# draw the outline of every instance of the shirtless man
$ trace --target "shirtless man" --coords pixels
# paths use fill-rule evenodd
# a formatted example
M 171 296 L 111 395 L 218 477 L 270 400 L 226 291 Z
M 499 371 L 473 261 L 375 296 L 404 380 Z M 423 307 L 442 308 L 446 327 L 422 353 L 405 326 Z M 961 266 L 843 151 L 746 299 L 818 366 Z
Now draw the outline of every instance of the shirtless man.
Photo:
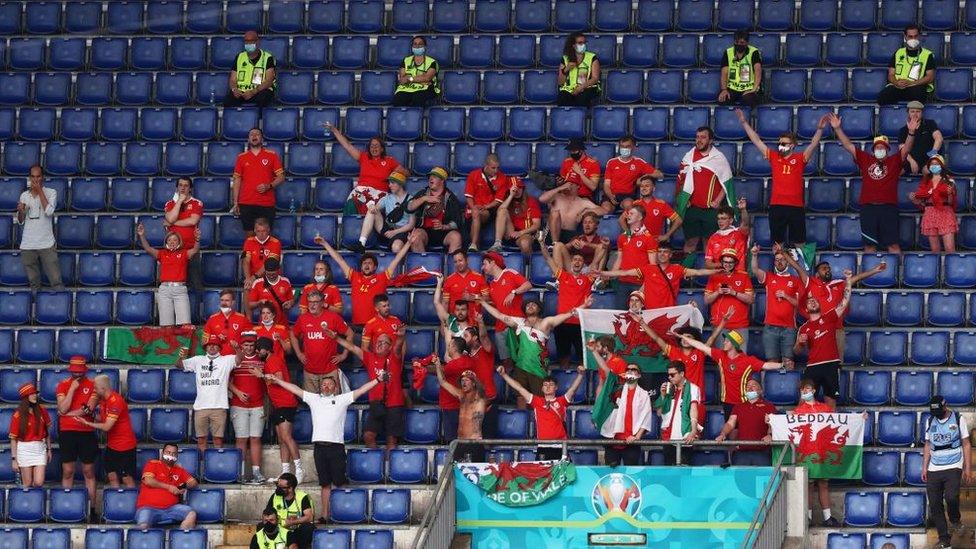
M 433 363 L 441 387 L 460 401 L 460 407 L 458 425 L 458 439 L 467 440 L 482 440 L 482 425 L 486 412 L 488 402 L 483 389 L 474 370 L 465 370 L 460 377 L 460 389 L 444 378 L 443 369 L 439 358 L 435 357 Z M 459 457 L 468 462 L 485 462 L 485 449 L 483 445 L 475 443 L 459 443 L 456 449 L 455 462 Z
M 551 233 L 553 242 L 567 242 L 577 236 L 578 227 L 586 212 L 592 212 L 602 217 L 608 210 L 597 205 L 589 199 L 579 196 L 579 185 L 568 181 L 555 188 L 545 192 L 539 197 L 539 201 L 548 204 L 550 210 L 548 222 L 548 226 Z
M 512 378 L 533 394 L 541 396 L 543 380 L 548 376 L 548 358 L 547 341 L 551 332 L 558 326 L 577 314 L 577 309 L 546 318 L 542 318 L 542 305 L 538 300 L 530 299 L 524 301 L 522 305 L 523 317 L 512 316 L 504 314 L 487 302 L 481 301 L 487 312 L 515 331 L 510 333 L 509 347 L 512 352 L 515 368 Z M 517 399 L 518 409 L 527 409 L 527 402 L 520 394 Z M 580 308 L 589 308 L 593 301 L 592 296 L 587 296 Z
M 591 271 L 598 271 L 604 268 L 610 247 L 610 239 L 597 233 L 601 219 L 600 215 L 594 212 L 587 212 L 582 217 L 582 233 L 574 237 L 566 243 L 556 242 L 552 251 L 553 257 L 563 265 L 568 265 L 571 260 L 571 256 L 577 253 L 582 255 L 585 263 Z

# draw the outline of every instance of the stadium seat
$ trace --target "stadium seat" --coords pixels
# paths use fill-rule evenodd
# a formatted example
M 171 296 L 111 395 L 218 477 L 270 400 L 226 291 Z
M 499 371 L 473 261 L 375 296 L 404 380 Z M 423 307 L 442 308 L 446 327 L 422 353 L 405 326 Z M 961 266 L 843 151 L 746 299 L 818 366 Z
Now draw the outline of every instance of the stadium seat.
M 55 339 L 53 330 L 29 330 L 21 329 L 17 334 L 18 361 L 28 363 L 42 363 L 51 362 L 53 354 Z
M 2 73 L 2 78 L 0 78 L 0 104 L 5 105 L 21 105 L 29 102 L 30 82 L 30 75 L 27 73 Z
M 498 419 L 498 428 L 497 435 L 499 438 L 512 439 L 518 439 L 527 438 L 529 434 L 529 420 L 527 412 L 523 410 L 499 410 Z
M 205 482 L 222 484 L 238 482 L 239 474 L 241 470 L 242 458 L 240 450 L 236 448 L 209 448 L 204 451 L 203 468 L 203 478 Z
M 30 369 L 4 369 L 0 371 L 0 401 L 11 403 L 19 403 L 20 397 L 17 390 L 25 383 L 37 383 L 36 370 Z
M 161 369 L 141 369 L 133 368 L 128 370 L 127 381 L 127 391 L 126 396 L 129 402 L 140 404 L 152 404 L 160 402 L 163 398 L 165 382 L 165 371 Z
M 669 68 L 690 68 L 698 65 L 698 36 L 689 34 L 670 34 L 664 36 L 661 49 L 662 53 L 662 66 Z
M 807 76 L 806 71 L 785 69 L 783 70 L 772 70 L 770 73 L 770 98 L 777 103 L 801 103 L 805 101 L 806 97 L 806 86 Z
M 367 491 L 362 489 L 340 489 L 331 491 L 330 500 L 330 520 L 339 523 L 361 523 L 367 521 Z
M 71 546 L 71 530 L 68 528 L 34 528 L 32 531 L 32 541 L 31 545 L 32 549 L 69 549 Z
M 913 253 L 913 254 L 903 254 L 903 271 L 902 282 L 905 286 L 917 288 L 930 288 L 936 286 L 939 280 L 940 262 L 940 256 L 936 254 Z
M 32 297 L 29 292 L 5 292 L 0 304 L 0 324 L 9 325 L 25 325 L 30 323 Z
M 25 489 L 15 488 L 8 490 L 7 495 L 6 509 L 8 521 L 15 522 L 43 522 L 45 515 L 46 491 L 42 488 L 35 488 Z
M 976 284 L 976 255 L 956 254 L 947 254 L 945 257 L 945 266 L 944 281 L 946 286 L 952 288 L 969 288 Z
M 911 371 L 907 372 L 895 372 L 894 399 L 898 404 L 905 406 L 923 406 L 927 404 L 931 398 L 932 392 L 933 379 L 932 372 L 920 371 Z
M 410 511 L 410 490 L 398 489 L 400 490 L 387 489 L 385 490 L 373 490 L 371 493 L 371 516 L 373 521 L 382 524 L 402 524 L 409 521 Z
M 869 358 L 872 363 L 883 366 L 895 366 L 905 364 L 906 358 L 905 353 L 908 337 L 906 332 L 876 331 L 871 334 L 870 341 Z
M 920 492 L 888 492 L 886 506 L 887 510 L 887 523 L 892 526 L 899 527 L 918 527 L 923 525 L 926 513 L 926 506 L 925 495 Z
M 205 254 L 202 263 L 203 270 L 202 275 L 204 285 L 209 286 L 226 286 L 236 283 L 238 279 L 239 254 L 233 253 L 216 252 Z
M 195 373 L 178 370 L 170 370 L 167 379 L 167 397 L 170 402 L 177 403 L 192 403 L 195 399 L 196 394 L 195 377 Z
M 64 325 L 69 323 L 71 316 L 71 308 L 73 297 L 71 293 L 63 291 L 41 291 L 36 294 L 34 302 L 35 306 L 34 315 L 36 324 L 47 325 Z
M 880 324 L 881 319 L 882 299 L 882 294 L 875 292 L 854 292 L 851 297 L 847 319 L 847 322 L 855 326 L 876 326 Z
M 127 538 L 126 549 L 156 549 L 164 546 L 165 538 L 165 531 L 159 528 L 152 528 L 147 530 L 133 529 L 127 531 Z
M 384 471 L 385 451 L 381 449 L 359 449 L 350 452 L 348 458 L 348 471 L 350 481 L 361 484 L 373 484 L 380 483 L 384 477 Z
M 909 451 L 904 453 L 904 481 L 907 485 L 914 486 L 923 486 L 926 484 L 921 479 L 922 452 L 918 451 Z
M 940 101 L 951 102 L 967 102 L 971 100 L 972 96 L 972 87 L 973 79 L 971 70 L 951 68 L 936 69 L 939 84 L 936 88 L 935 93 L 935 98 Z
M 184 408 L 155 408 L 150 415 L 150 440 L 161 443 L 166 443 L 170 442 L 175 443 L 183 442 L 187 437 L 188 411 Z
M 973 402 L 974 396 L 974 374 L 971 372 L 947 371 L 943 371 L 938 373 L 936 393 L 943 396 L 949 406 L 968 406 Z
M 887 71 L 880 68 L 856 68 L 851 71 L 850 82 L 850 94 L 852 99 L 857 102 L 875 102 L 879 91 L 885 84 Z
M 924 366 L 937 366 L 946 364 L 949 359 L 949 333 L 944 331 L 940 332 L 915 332 L 912 334 L 911 351 L 911 363 Z
M 355 549 L 393 549 L 394 545 L 394 539 L 392 530 L 356 530 L 355 541 Z
M 69 330 L 60 330 L 58 335 L 57 354 L 58 360 L 69 361 L 71 356 L 80 355 L 90 359 L 96 357 L 96 339 L 93 330 L 85 330 L 71 329 Z
M 123 252 L 118 256 L 119 262 L 119 283 L 126 286 L 148 286 L 154 283 L 156 270 L 156 260 L 149 254 L 138 252 Z M 111 272 L 109 272 L 109 277 L 114 271 L 114 265 Z M 95 254 L 94 255 L 107 255 L 109 254 Z
M 966 309 L 965 297 L 963 294 L 954 292 L 934 292 L 927 295 L 927 314 L 926 319 L 928 323 L 934 326 L 945 327 L 952 327 L 961 326 L 965 321 L 965 307 Z
M 858 33 L 831 33 L 826 35 L 825 56 L 825 60 L 828 65 L 837 67 L 852 66 L 859 64 L 861 60 L 861 55 L 862 45 L 864 38 L 862 34 Z
M 869 406 L 875 406 L 886 405 L 889 399 L 891 380 L 891 373 L 886 371 L 854 370 L 853 375 L 853 388 L 851 396 L 854 401 L 859 404 Z
M 867 534 L 863 533 L 848 533 L 832 532 L 827 535 L 827 549 L 863 549 L 865 545 Z
M 864 483 L 870 486 L 890 486 L 898 483 L 901 457 L 901 453 L 896 451 L 879 451 L 875 452 L 865 452 L 863 455 L 863 462 L 862 467 Z
M 438 409 L 434 408 L 408 408 L 405 414 L 405 430 L 404 439 L 411 444 L 429 444 L 436 443 L 440 438 L 440 414 Z
M 51 520 L 55 522 L 72 523 L 86 521 L 88 517 L 89 501 L 87 490 L 84 488 L 74 488 L 70 489 L 52 489 L 50 492 L 48 513 Z
M 57 114 L 54 109 L 28 109 L 26 108 L 21 110 L 19 118 L 20 123 L 19 134 L 21 139 L 32 141 L 50 141 L 54 139 L 55 133 L 55 125 Z
M 845 494 L 844 515 L 844 521 L 846 525 L 857 527 L 872 527 L 877 526 L 881 523 L 883 511 L 883 503 L 882 499 L 883 495 L 881 492 L 848 492 Z
M 519 103 L 521 73 L 517 71 L 490 71 L 484 73 L 484 99 L 486 103 L 495 104 L 510 105 Z
M 194 509 L 198 515 L 198 523 L 205 524 L 219 523 L 224 520 L 224 507 L 225 497 L 223 489 L 195 489 L 189 491 L 187 496 L 186 503 Z
M 121 324 L 130 325 L 141 325 L 150 324 L 154 307 L 152 292 L 121 291 L 116 294 L 116 321 Z
M 895 326 L 919 326 L 922 322 L 924 303 L 924 295 L 920 293 L 896 292 L 892 292 L 887 295 L 887 299 L 885 305 L 885 323 Z
M 786 35 L 786 40 L 785 61 L 787 65 L 794 67 L 810 67 L 821 64 L 821 51 L 823 35 L 819 33 L 792 33 Z
M 193 549 L 201 547 L 206 547 L 208 544 L 208 531 L 205 529 L 197 529 L 187 530 L 175 529 L 170 531 L 169 536 L 169 549 Z M 289 6 L 290 3 L 283 2 L 276 5 L 276 10 L 272 10 L 268 13 L 273 13 L 278 9 Z
M 883 411 L 878 413 L 877 426 L 877 435 L 879 444 L 885 446 L 906 446 L 915 442 L 915 424 L 916 418 L 913 412 Z
M 426 449 L 419 449 L 399 448 L 391 451 L 388 465 L 390 482 L 396 484 L 414 484 L 426 482 L 428 475 L 428 455 Z

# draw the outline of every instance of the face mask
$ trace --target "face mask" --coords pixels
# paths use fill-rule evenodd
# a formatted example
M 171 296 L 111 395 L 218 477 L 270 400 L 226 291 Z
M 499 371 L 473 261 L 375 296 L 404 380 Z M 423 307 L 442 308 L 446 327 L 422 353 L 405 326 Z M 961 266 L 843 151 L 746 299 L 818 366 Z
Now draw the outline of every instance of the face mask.
M 581 54 L 586 52 L 586 45 L 585 43 L 583 44 L 577 44 L 575 45 L 575 49 L 576 53 Z
M 276 531 L 277 529 L 277 525 L 273 523 L 265 523 L 263 528 L 265 533 L 271 537 L 273 537 L 273 535 Z
M 779 145 L 778 147 L 778 151 L 783 155 L 785 155 L 789 154 L 793 147 L 789 146 Z
M 920 41 L 917 39 L 909 39 L 905 41 L 906 45 L 909 49 L 917 49 L 920 45 Z
M 425 47 L 413 47 L 412 49 L 412 53 L 416 56 L 421 56 L 425 54 Z
M 877 148 L 879 149 L 874 149 L 873 153 L 876 159 L 881 160 L 885 159 L 887 156 L 887 152 L 886 150 L 882 148 Z
M 246 43 L 244 46 L 244 51 L 248 53 L 252 53 L 256 51 L 257 47 L 257 45 L 252 43 Z
M 619 156 L 624 158 L 628 158 L 632 155 L 632 151 L 630 148 L 624 147 L 620 147 L 619 150 Z
M 929 173 L 936 175 L 941 174 L 942 170 L 942 166 L 940 165 L 933 165 L 929 167 Z
M 262 325 L 266 327 L 271 327 L 274 323 L 274 321 L 272 320 L 270 321 L 262 321 Z
M 316 275 L 314 278 L 314 280 L 318 283 L 324 283 L 326 279 L 326 276 L 324 275 Z
M 807 392 L 803 392 L 802 394 L 801 392 L 801 399 L 805 402 L 812 402 L 814 399 L 814 393 Z
M 582 152 L 577 152 L 579 151 L 575 152 L 570 153 L 570 157 L 574 160 L 579 160 L 582 156 Z
M 759 396 L 757 391 L 747 391 L 745 394 L 747 400 L 752 401 L 757 400 Z
M 287 489 L 283 488 L 279 486 L 279 487 L 276 488 L 275 493 L 276 496 L 284 497 L 287 493 Z
M 743 54 L 747 52 L 748 50 L 748 46 L 746 45 L 735 45 L 735 52 L 738 53 Z
M 172 465 L 176 463 L 177 459 L 175 456 L 168 455 L 164 455 L 163 454 L 162 459 L 167 465 Z
M 231 308 L 227 307 L 220 307 L 220 311 L 225 315 L 230 313 L 231 312 Z

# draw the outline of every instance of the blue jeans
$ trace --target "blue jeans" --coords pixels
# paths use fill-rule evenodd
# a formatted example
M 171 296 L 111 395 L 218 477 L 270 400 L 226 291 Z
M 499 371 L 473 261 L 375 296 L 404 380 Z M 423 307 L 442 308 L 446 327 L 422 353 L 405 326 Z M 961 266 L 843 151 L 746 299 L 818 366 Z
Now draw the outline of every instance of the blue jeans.
M 135 517 L 135 522 L 140 525 L 145 524 L 151 527 L 158 524 L 181 523 L 193 510 L 190 506 L 182 504 L 176 504 L 164 509 L 160 509 L 149 507 L 144 507 L 137 509 Z
M 777 326 L 766 325 L 763 329 L 762 338 L 765 357 L 766 361 L 778 362 L 785 359 L 793 359 L 793 348 L 796 338 L 796 329 Z

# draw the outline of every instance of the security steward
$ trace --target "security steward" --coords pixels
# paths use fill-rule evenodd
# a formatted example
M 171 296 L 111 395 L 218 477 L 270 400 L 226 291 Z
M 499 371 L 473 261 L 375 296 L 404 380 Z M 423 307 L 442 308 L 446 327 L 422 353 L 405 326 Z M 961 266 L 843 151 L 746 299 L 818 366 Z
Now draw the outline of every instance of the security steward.
M 250 549 L 295 549 L 299 547 L 295 542 L 292 533 L 279 525 L 278 513 L 273 508 L 267 507 L 262 514 L 262 522 L 258 525 L 258 529 L 252 538 L 250 545 Z
M 438 78 L 439 65 L 435 59 L 426 55 L 426 39 L 421 36 L 415 36 L 412 40 L 412 54 L 404 58 L 403 64 L 398 73 L 398 82 L 393 99 L 394 106 L 423 107 L 430 105 L 440 93 Z
M 896 50 L 888 69 L 887 85 L 883 87 L 878 96 L 878 105 L 886 105 L 910 101 L 926 102 L 935 89 L 935 71 L 937 63 L 932 51 L 921 46 L 919 27 L 913 24 L 906 27 L 904 34 L 904 46 Z
M 930 402 L 930 411 L 931 417 L 926 428 L 921 477 L 926 484 L 927 497 L 929 506 L 929 516 L 936 528 L 939 538 L 936 548 L 949 548 L 952 534 L 961 530 L 960 496 L 960 482 L 968 484 L 971 478 L 971 449 L 967 422 L 962 415 L 948 409 L 945 399 L 940 395 L 935 395 Z M 948 511 L 949 525 L 946 520 L 946 511 Z
M 225 98 L 224 107 L 237 107 L 247 105 L 255 105 L 262 108 L 270 105 L 273 100 L 276 87 L 276 62 L 274 56 L 269 52 L 259 48 L 260 39 L 256 31 L 247 31 L 244 35 L 244 50 L 238 54 L 235 64 L 235 70 L 231 71 L 229 77 L 229 92 Z
M 311 547 L 314 530 L 314 512 L 311 500 L 305 491 L 297 490 L 297 479 L 293 473 L 283 473 L 277 478 L 275 492 L 267 501 L 264 526 L 271 523 L 267 515 L 269 509 L 275 516 L 275 523 L 279 529 L 286 533 L 288 546 L 300 549 L 306 549 Z M 258 548 L 265 549 L 265 545 Z M 255 547 L 252 541 L 252 549 Z
M 582 33 L 576 32 L 569 35 L 564 44 L 563 55 L 557 76 L 558 91 L 557 102 L 558 106 L 578 106 L 587 107 L 591 106 L 601 93 L 600 78 L 600 63 L 595 53 L 588 50 L 586 36 Z
M 726 50 L 726 54 L 721 69 L 721 90 L 717 98 L 719 103 L 723 105 L 741 104 L 749 107 L 753 107 L 759 104 L 761 99 L 762 65 L 761 53 L 756 47 L 749 44 L 749 32 L 739 29 L 734 36 L 734 45 Z

